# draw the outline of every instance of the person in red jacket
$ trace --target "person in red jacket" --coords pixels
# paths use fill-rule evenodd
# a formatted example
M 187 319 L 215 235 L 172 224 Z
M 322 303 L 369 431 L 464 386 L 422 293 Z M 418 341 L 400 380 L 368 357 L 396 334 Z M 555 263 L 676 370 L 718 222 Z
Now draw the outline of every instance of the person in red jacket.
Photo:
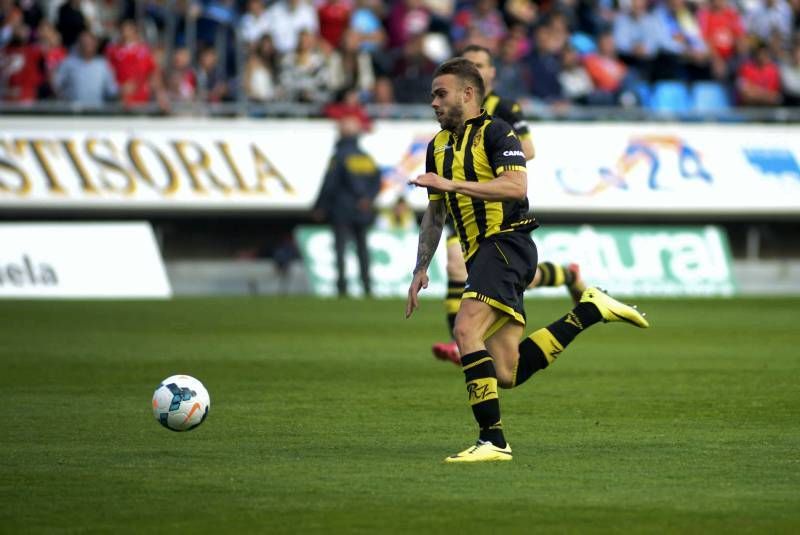
M 149 46 L 140 40 L 138 30 L 134 21 L 126 20 L 121 23 L 120 30 L 121 39 L 119 43 L 110 44 L 107 49 L 106 55 L 113 70 L 120 89 L 120 95 L 123 103 L 127 106 L 135 106 L 149 103 L 154 93 L 161 92 L 161 87 L 157 64 Z
M 41 68 L 42 53 L 38 46 L 30 42 L 30 28 L 22 23 L 15 25 L 10 42 L 0 50 L 0 86 L 3 90 L 3 98 L 8 101 L 29 103 L 37 100 L 39 86 L 43 82 L 44 78 Z
M 759 42 L 752 57 L 742 64 L 738 72 L 737 85 L 739 100 L 742 105 L 749 106 L 775 105 L 781 102 L 781 92 L 780 73 L 777 65 L 770 57 L 767 45 Z

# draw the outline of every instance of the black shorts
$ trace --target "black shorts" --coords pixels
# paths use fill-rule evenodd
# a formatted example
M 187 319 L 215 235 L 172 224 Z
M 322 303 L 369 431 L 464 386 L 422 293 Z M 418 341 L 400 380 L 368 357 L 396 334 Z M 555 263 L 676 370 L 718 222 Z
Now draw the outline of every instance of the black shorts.
M 525 325 L 526 318 L 523 301 L 524 292 L 536 273 L 538 255 L 536 247 L 528 232 L 512 231 L 495 234 L 485 239 L 480 245 L 477 251 L 467 262 L 468 275 L 462 299 L 473 298 L 484 302 L 506 314 L 516 322 Z

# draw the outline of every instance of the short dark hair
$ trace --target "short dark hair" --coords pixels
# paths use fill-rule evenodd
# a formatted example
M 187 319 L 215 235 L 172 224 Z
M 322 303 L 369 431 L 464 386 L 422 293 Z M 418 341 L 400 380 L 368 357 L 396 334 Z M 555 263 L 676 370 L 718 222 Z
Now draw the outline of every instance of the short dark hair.
M 453 75 L 463 82 L 475 88 L 477 93 L 478 101 L 481 103 L 485 95 L 485 88 L 483 80 L 479 72 L 473 63 L 462 57 L 457 57 L 448 60 L 439 65 L 433 75 L 434 79 L 443 75 Z
M 461 53 L 462 56 L 467 53 L 474 52 L 482 52 L 486 54 L 489 59 L 489 65 L 493 65 L 493 60 L 491 51 L 487 48 L 483 46 L 476 44 L 470 44 L 464 48 Z

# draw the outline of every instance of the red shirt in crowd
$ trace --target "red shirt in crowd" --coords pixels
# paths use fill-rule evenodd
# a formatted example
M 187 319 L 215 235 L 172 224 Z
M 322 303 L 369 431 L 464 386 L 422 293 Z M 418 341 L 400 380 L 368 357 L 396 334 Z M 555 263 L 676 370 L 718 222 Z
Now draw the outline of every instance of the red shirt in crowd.
M 731 6 L 719 11 L 715 11 L 708 8 L 701 9 L 698 14 L 698 20 L 703 37 L 710 48 L 716 52 L 722 59 L 729 59 L 734 53 L 736 40 L 744 34 L 744 28 L 738 11 Z
M 56 47 L 50 47 L 44 51 L 44 63 L 47 73 L 54 73 L 55 71 L 67 55 L 66 49 L 62 46 L 58 46 Z
M 351 6 L 350 2 L 336 0 L 331 1 L 327 1 L 318 8 L 318 13 L 320 33 L 323 39 L 329 43 L 332 47 L 338 48 L 342 35 L 349 24 L 351 13 Z
M 739 80 L 745 81 L 758 87 L 775 92 L 780 91 L 780 75 L 778 67 L 773 63 L 760 64 L 752 60 L 749 60 L 741 66 L 738 75 Z
M 106 55 L 115 73 L 116 79 L 120 87 L 123 103 L 128 104 L 142 104 L 150 101 L 151 94 L 150 79 L 157 67 L 155 60 L 148 46 L 143 43 L 120 44 L 109 44 Z M 124 88 L 128 84 L 132 85 L 130 92 L 126 92 Z
M 8 45 L 2 52 L 3 78 L 6 78 L 7 91 L 5 96 L 6 100 L 18 102 L 32 102 L 37 99 L 39 86 L 45 81 L 40 68 L 42 53 L 39 47 L 33 44 L 24 45 Z
M 619 89 L 625 76 L 627 70 L 624 64 L 620 61 L 616 59 L 598 54 L 588 54 L 584 59 L 584 65 L 587 72 L 598 89 L 609 92 L 614 92 Z

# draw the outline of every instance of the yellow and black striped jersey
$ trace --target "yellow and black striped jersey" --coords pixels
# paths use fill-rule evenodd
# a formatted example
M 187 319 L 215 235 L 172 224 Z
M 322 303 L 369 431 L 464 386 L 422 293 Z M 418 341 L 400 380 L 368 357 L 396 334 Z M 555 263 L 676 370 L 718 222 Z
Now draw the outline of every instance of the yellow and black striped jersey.
M 426 172 L 433 172 L 446 179 L 460 181 L 486 182 L 494 179 L 507 170 L 526 171 L 526 160 L 519 140 L 507 122 L 486 113 L 483 109 L 480 115 L 467 121 L 463 136 L 458 138 L 448 130 L 441 130 L 428 145 L 426 159 Z M 428 192 L 429 200 L 444 200 L 458 236 L 465 259 L 469 259 L 476 251 L 483 240 L 496 233 L 519 230 L 529 231 L 539 225 L 528 214 L 528 199 L 517 201 L 485 201 L 454 192 L 445 193 L 429 188 Z
M 489 115 L 500 118 L 509 124 L 520 139 L 525 139 L 531 136 L 531 134 L 527 123 L 522 115 L 521 108 L 517 102 L 503 98 L 491 91 L 485 98 L 483 102 L 483 107 Z

